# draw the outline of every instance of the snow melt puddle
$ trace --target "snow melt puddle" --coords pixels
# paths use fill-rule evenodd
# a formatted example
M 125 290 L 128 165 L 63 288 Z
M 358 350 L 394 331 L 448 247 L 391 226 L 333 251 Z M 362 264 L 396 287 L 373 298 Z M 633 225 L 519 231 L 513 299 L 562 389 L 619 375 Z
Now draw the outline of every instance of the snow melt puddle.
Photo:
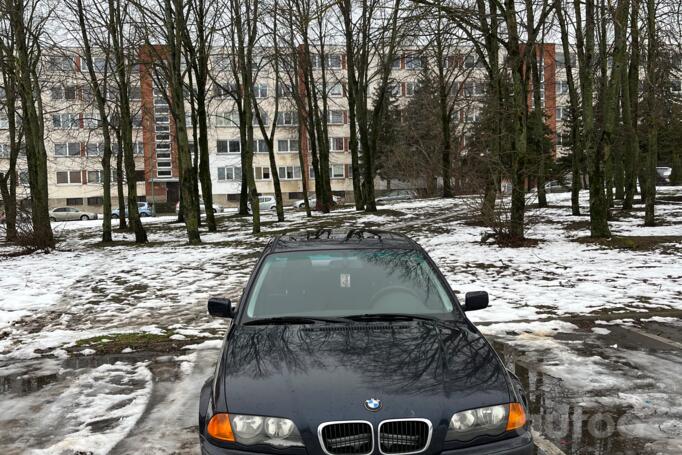
M 567 453 L 586 453 L 665 454 L 682 453 L 682 387 L 679 382 L 682 372 L 682 365 L 675 353 L 650 350 L 622 350 L 605 342 L 609 329 L 583 330 L 572 324 L 560 321 L 535 321 L 527 323 L 511 323 L 480 326 L 481 332 L 494 337 L 493 344 L 509 369 L 520 378 L 528 395 L 530 411 L 534 428 L 559 446 Z
M 104 364 L 90 370 L 76 370 L 80 374 L 49 385 L 32 395 L 24 397 L 12 396 L 5 402 L 11 408 L 0 416 L 1 433 L 3 442 L 8 442 L 17 437 L 22 438 L 14 446 L 22 446 L 31 454 L 50 454 L 81 453 L 106 454 L 131 431 L 147 406 L 153 389 L 152 375 L 146 362 L 131 363 L 117 362 L 113 364 Z M 31 428 L 30 436 L 19 429 Z

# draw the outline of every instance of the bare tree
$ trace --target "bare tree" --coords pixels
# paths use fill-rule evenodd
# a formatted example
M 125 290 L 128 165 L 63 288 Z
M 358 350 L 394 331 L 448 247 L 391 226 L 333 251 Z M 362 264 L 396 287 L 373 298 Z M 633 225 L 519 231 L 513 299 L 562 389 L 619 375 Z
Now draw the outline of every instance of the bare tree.
M 17 237 L 17 163 L 22 145 L 22 137 L 21 122 L 17 122 L 19 115 L 18 109 L 20 101 L 17 97 L 17 89 L 16 70 L 13 59 L 15 48 L 14 35 L 5 18 L 0 18 L 0 71 L 2 75 L 2 87 L 0 87 L 0 112 L 4 111 L 7 118 L 7 133 L 9 141 L 9 150 L 3 150 L 5 156 L 9 158 L 8 167 L 0 172 L 0 196 L 2 196 L 2 209 L 5 215 L 5 232 L 7 241 L 15 241 Z
M 116 0 L 107 0 L 108 12 L 108 18 L 106 27 L 111 37 L 111 53 L 118 98 L 118 117 L 119 139 L 118 143 L 123 152 L 123 162 L 127 187 L 127 213 L 129 226 L 135 235 L 136 243 L 147 243 L 147 234 L 140 220 L 137 202 L 137 193 L 132 131 L 132 115 L 130 102 L 131 72 L 135 66 L 136 59 L 131 50 L 137 51 L 138 41 L 130 38 L 136 32 L 130 28 L 131 16 L 131 5 L 128 1 Z
M 144 54 L 145 65 L 149 70 L 160 96 L 165 98 L 170 110 L 175 128 L 173 137 L 177 153 L 181 192 L 181 205 L 189 243 L 198 245 L 201 241 L 199 231 L 199 206 L 195 183 L 196 175 L 190 148 L 185 103 L 185 68 L 183 47 L 188 30 L 186 4 L 183 0 L 156 0 L 148 2 L 133 2 L 136 6 L 141 27 L 140 32 L 144 38 L 145 43 Z M 206 211 L 213 210 L 211 205 Z
M 35 248 L 44 249 L 54 248 L 55 242 L 50 223 L 48 199 L 47 172 L 47 159 L 44 136 L 43 110 L 38 70 L 42 56 L 40 38 L 43 34 L 45 25 L 50 16 L 47 6 L 38 0 L 5 0 L 0 3 L 0 8 L 14 39 L 14 69 L 16 76 L 17 92 L 21 101 L 22 125 L 26 146 L 29 182 L 31 191 L 31 213 Z
M 106 3 L 99 1 L 92 1 L 85 4 L 83 0 L 66 0 L 65 5 L 77 25 L 72 31 L 72 36 L 79 44 L 78 51 L 85 65 L 89 90 L 95 101 L 98 114 L 99 126 L 103 139 L 102 165 L 103 205 L 103 219 L 102 242 L 112 242 L 111 209 L 111 166 L 112 148 L 111 131 L 109 119 L 110 72 L 111 64 L 109 36 L 106 26 L 108 14 Z M 95 65 L 95 52 L 102 56 L 104 64 L 102 74 L 98 75 Z M 69 29 L 71 24 L 63 20 L 64 25 Z M 97 47 L 93 51 L 93 40 Z
M 207 103 L 210 99 L 208 96 L 209 70 L 211 50 L 217 31 L 219 16 L 224 13 L 222 2 L 203 0 L 193 0 L 188 3 L 186 23 L 183 45 L 187 56 L 186 60 L 190 67 L 193 74 L 193 83 L 190 89 L 193 93 L 192 99 L 196 100 L 196 118 L 198 126 L 198 144 L 195 140 L 195 145 L 199 158 L 198 172 L 206 215 L 206 220 L 209 232 L 213 232 L 217 230 L 215 218 L 213 211 L 213 194 L 210 171 L 208 137 L 208 112 Z M 197 134 L 197 128 L 193 128 L 194 133 Z

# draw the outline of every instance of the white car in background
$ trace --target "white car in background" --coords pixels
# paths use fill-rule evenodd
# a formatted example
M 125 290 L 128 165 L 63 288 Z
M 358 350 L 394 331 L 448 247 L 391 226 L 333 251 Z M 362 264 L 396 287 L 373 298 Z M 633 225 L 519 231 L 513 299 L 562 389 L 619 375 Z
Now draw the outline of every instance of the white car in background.
M 412 200 L 417 198 L 417 193 L 412 190 L 392 190 L 381 196 L 375 199 L 376 204 L 384 204 L 392 202 L 401 201 Z
M 295 208 L 304 208 L 305 206 L 305 202 L 302 198 L 301 200 L 297 200 L 291 205 Z M 338 196 L 334 195 L 333 194 L 332 198 L 334 205 L 338 205 L 342 203 L 344 199 Z M 309 196 L 309 203 L 311 208 L 314 208 L 316 205 L 316 198 L 315 196 L 311 196 L 310 198 Z
M 659 177 L 660 178 L 666 181 L 668 181 L 672 173 L 672 168 L 670 167 L 658 167 L 657 166 L 656 171 Z
M 276 210 L 276 200 L 274 196 L 270 195 L 267 195 L 258 197 L 259 201 L 259 211 L 272 211 Z M 251 211 L 251 205 L 250 200 L 247 205 L 249 212 Z
M 49 211 L 49 215 L 50 221 L 55 221 L 94 220 L 98 219 L 98 214 L 94 212 L 86 212 L 74 207 L 58 207 Z
M 223 212 L 223 207 L 220 205 L 214 203 L 213 206 L 213 213 L 219 213 Z M 202 201 L 199 206 L 201 215 L 206 213 L 206 209 L 204 204 Z M 176 204 L 176 209 L 175 207 L 176 214 L 179 214 L 180 207 L 180 203 L 179 200 Z

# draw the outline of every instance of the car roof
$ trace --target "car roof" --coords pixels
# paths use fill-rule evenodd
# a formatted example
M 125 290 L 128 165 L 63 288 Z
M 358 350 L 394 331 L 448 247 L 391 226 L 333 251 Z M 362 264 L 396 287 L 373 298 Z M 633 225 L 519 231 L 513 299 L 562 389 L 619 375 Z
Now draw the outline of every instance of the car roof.
M 271 253 L 287 251 L 342 249 L 384 248 L 389 249 L 419 249 L 418 244 L 403 234 L 389 231 L 360 228 L 343 230 L 321 229 L 313 231 L 304 231 L 276 236 L 266 247 L 266 253 Z

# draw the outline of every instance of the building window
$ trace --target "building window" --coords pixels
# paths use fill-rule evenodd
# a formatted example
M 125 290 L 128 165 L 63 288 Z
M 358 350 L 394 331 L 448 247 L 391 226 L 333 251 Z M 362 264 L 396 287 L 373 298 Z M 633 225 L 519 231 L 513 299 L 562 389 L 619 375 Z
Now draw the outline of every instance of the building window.
M 143 124 L 143 120 L 141 112 L 133 115 L 131 119 L 131 123 L 133 128 L 142 128 Z M 163 125 L 156 125 L 156 131 L 159 131 L 159 127 Z
M 0 158 L 8 158 L 10 155 L 10 148 L 9 144 L 0 144 Z
M 335 84 L 331 85 L 329 92 L 329 96 L 332 97 L 342 97 L 343 95 L 343 86 L 340 82 Z
M 283 112 L 278 112 L 276 121 L 277 125 L 282 126 L 293 126 L 298 125 L 298 116 L 296 111 L 285 111 Z
M 561 95 L 568 94 L 569 90 L 569 87 L 567 81 L 563 80 L 558 80 L 556 83 L 556 93 L 557 95 Z
M 342 137 L 331 137 L 329 138 L 330 142 L 330 151 L 343 151 L 344 149 L 344 138 Z
M 278 175 L 281 180 L 295 180 L 301 178 L 301 171 L 299 166 L 280 166 L 278 169 Z
M 77 142 L 73 142 L 71 143 L 55 143 L 54 147 L 54 152 L 55 156 L 59 157 L 63 157 L 70 156 L 68 157 L 80 156 L 81 152 L 81 144 Z
M 81 171 L 77 171 L 60 171 L 56 172 L 57 184 L 81 184 Z
M 135 85 L 130 87 L 130 99 L 133 100 L 140 100 L 142 99 L 141 88 L 139 85 Z
M 99 143 L 87 143 L 85 148 L 86 150 L 86 155 L 90 157 L 93 157 L 102 156 L 103 152 L 103 144 Z
M 470 97 L 474 95 L 474 82 L 472 81 L 465 81 L 462 85 L 462 95 L 466 97 Z
M 217 143 L 217 154 L 237 153 L 241 153 L 241 140 L 218 140 Z
M 78 128 L 80 123 L 78 114 L 68 113 L 62 113 L 58 114 L 52 114 L 52 118 L 53 128 L 58 129 L 63 129 Z
M 101 184 L 102 182 L 102 171 L 97 170 L 95 171 L 88 171 L 87 174 L 87 183 L 90 184 Z
M 330 166 L 330 176 L 335 179 L 344 178 L 345 175 L 344 170 L 344 165 L 342 164 L 335 164 Z
M 104 73 L 107 69 L 107 59 L 104 57 L 94 57 L 93 59 L 93 63 L 94 71 L 100 73 Z
M 345 112 L 341 110 L 331 110 L 329 111 L 328 120 L 328 124 L 334 125 L 337 124 L 344 124 L 344 117 Z
M 406 82 L 406 96 L 414 96 L 416 90 L 418 86 L 418 82 Z
M 476 122 L 480 120 L 480 113 L 477 109 L 473 108 L 472 108 L 467 111 L 466 116 L 466 121 L 469 122 Z
M 488 85 L 486 83 L 480 82 L 474 82 L 473 85 L 473 92 L 475 96 L 483 96 L 487 94 Z M 544 98 L 544 83 L 541 90 L 542 97 Z
M 393 60 L 391 65 L 392 69 L 400 69 L 401 67 L 401 58 L 402 57 L 398 56 Z
M 423 65 L 422 64 L 422 57 L 413 55 L 409 55 L 405 57 L 405 67 L 408 69 L 421 69 Z
M 255 99 L 256 98 L 267 98 L 268 96 L 268 88 L 267 84 L 261 83 L 256 83 L 258 84 L 254 84 L 253 89 Z
M 319 55 L 317 54 L 310 54 L 309 59 L 310 57 L 310 65 L 312 69 L 317 69 L 321 68 L 321 60 Z
M 69 206 L 79 206 L 83 205 L 83 198 L 66 198 L 66 205 Z
M 7 115 L 0 115 L 0 129 L 7 129 L 9 128 L 9 124 L 8 117 Z
M 54 71 L 75 71 L 75 63 L 73 59 L 68 56 L 51 56 L 48 60 L 48 69 Z
M 83 123 L 85 128 L 92 128 L 92 129 L 100 127 L 100 117 L 99 113 L 93 112 L 89 113 L 85 113 L 83 117 Z
M 270 172 L 270 168 L 268 167 L 255 167 L 255 179 L 258 180 L 269 180 L 271 177 Z
M 100 196 L 96 197 L 88 197 L 87 200 L 87 205 L 90 206 L 99 206 L 103 205 L 103 197 L 98 197 Z
M 299 145 L 298 140 L 294 139 L 281 139 L 277 141 L 277 151 L 280 153 L 291 153 L 299 151 Z
M 332 69 L 341 69 L 342 67 L 342 56 L 339 54 L 327 54 L 326 57 L 327 68 Z
M 558 132 L 556 136 L 556 141 L 557 145 L 566 147 L 571 145 L 571 138 L 569 133 L 565 132 Z
M 262 139 L 259 139 L 255 141 L 255 153 L 268 153 L 269 151 L 268 145 L 266 141 Z
M 229 97 L 231 93 L 235 92 L 233 84 L 225 83 L 219 84 L 215 83 L 214 86 L 214 96 L 221 99 Z
M 216 119 L 215 126 L 218 127 L 239 127 L 239 113 L 236 111 L 230 111 L 216 114 L 215 121 Z
M 476 55 L 472 54 L 469 54 L 465 57 L 464 62 L 464 67 L 468 69 L 474 68 L 477 67 L 483 67 L 483 65 Z
M 672 80 L 671 83 L 671 92 L 676 93 L 681 93 L 682 91 L 682 81 L 680 80 Z
M 218 170 L 218 181 L 241 181 L 242 177 L 241 167 L 218 167 L 217 172 Z
M 560 121 L 565 121 L 569 119 L 569 116 L 570 112 L 568 107 L 563 107 L 561 106 L 556 108 L 556 119 Z
M 565 54 L 562 52 L 556 52 L 555 55 L 555 60 L 557 68 L 564 68 L 566 65 L 566 61 Z M 570 53 L 570 63 L 571 67 L 575 68 L 576 64 L 576 56 L 574 53 Z
M 138 141 L 133 143 L 133 154 L 136 155 L 143 155 L 144 153 L 144 146 L 143 142 Z
M 71 85 L 69 86 L 57 85 L 52 87 L 50 91 L 52 100 L 76 100 L 77 96 L 77 90 L 76 86 Z
M 277 85 L 277 95 L 280 97 L 290 97 L 293 93 L 293 91 L 289 85 L 285 83 L 280 81 Z
M 262 110 L 259 110 L 260 115 L 263 125 L 269 125 L 269 117 L 268 113 Z M 256 127 L 257 125 L 258 127 L 258 119 L 256 111 L 253 111 L 252 116 L 253 114 L 253 121 Z

